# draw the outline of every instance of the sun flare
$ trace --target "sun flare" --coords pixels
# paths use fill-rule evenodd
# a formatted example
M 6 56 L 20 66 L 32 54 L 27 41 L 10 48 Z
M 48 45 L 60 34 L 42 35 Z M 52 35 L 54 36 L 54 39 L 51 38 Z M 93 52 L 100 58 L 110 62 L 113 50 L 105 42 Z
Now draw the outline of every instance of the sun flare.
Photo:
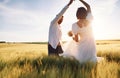
M 105 25 L 105 20 L 104 22 L 98 18 L 95 18 L 92 23 L 92 25 L 94 36 L 96 40 L 100 40 L 103 39 L 101 40 L 105 39 L 106 39 L 106 38 L 105 34 L 103 30 L 105 30 L 107 28 L 102 26 Z

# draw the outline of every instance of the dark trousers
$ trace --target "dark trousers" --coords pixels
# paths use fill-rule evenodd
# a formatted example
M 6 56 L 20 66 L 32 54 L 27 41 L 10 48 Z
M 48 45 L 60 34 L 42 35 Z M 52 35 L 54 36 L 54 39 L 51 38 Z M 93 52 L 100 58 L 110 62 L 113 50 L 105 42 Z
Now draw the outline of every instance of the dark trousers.
M 48 42 L 48 55 L 52 55 L 59 56 L 60 53 L 64 53 L 63 52 L 61 45 L 58 45 L 56 49 L 54 49 Z

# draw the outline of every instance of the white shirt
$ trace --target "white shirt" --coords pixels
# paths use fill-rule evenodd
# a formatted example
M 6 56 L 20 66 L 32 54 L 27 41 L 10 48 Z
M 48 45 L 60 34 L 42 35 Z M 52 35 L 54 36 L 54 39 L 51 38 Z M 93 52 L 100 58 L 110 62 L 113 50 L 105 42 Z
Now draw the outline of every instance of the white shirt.
M 50 25 L 49 32 L 49 40 L 48 41 L 51 46 L 52 46 L 55 50 L 57 46 L 61 39 L 62 34 L 60 25 L 58 23 L 59 20 L 63 15 L 68 8 L 70 6 L 66 5 L 61 11 L 53 20 L 53 22 L 52 20 Z

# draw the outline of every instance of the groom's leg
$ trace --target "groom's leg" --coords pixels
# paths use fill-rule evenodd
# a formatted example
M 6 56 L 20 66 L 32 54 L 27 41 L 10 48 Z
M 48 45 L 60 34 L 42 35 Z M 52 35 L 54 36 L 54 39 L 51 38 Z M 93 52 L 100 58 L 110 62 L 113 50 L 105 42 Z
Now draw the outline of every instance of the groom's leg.
M 56 49 L 58 54 L 59 54 L 63 53 L 63 49 L 62 49 L 61 45 L 58 45 Z
M 59 56 L 58 51 L 57 53 L 57 49 L 54 49 L 49 43 L 48 46 L 48 55 L 52 55 Z

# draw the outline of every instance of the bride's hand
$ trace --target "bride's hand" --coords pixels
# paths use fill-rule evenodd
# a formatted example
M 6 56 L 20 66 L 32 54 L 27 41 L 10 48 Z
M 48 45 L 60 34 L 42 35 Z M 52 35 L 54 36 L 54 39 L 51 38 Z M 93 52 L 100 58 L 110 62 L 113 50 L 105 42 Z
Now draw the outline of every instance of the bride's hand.
M 78 34 L 77 34 L 73 37 L 73 41 L 74 40 L 77 42 L 79 42 Z
M 73 35 L 72 31 L 69 31 L 68 34 L 68 36 L 72 37 Z

